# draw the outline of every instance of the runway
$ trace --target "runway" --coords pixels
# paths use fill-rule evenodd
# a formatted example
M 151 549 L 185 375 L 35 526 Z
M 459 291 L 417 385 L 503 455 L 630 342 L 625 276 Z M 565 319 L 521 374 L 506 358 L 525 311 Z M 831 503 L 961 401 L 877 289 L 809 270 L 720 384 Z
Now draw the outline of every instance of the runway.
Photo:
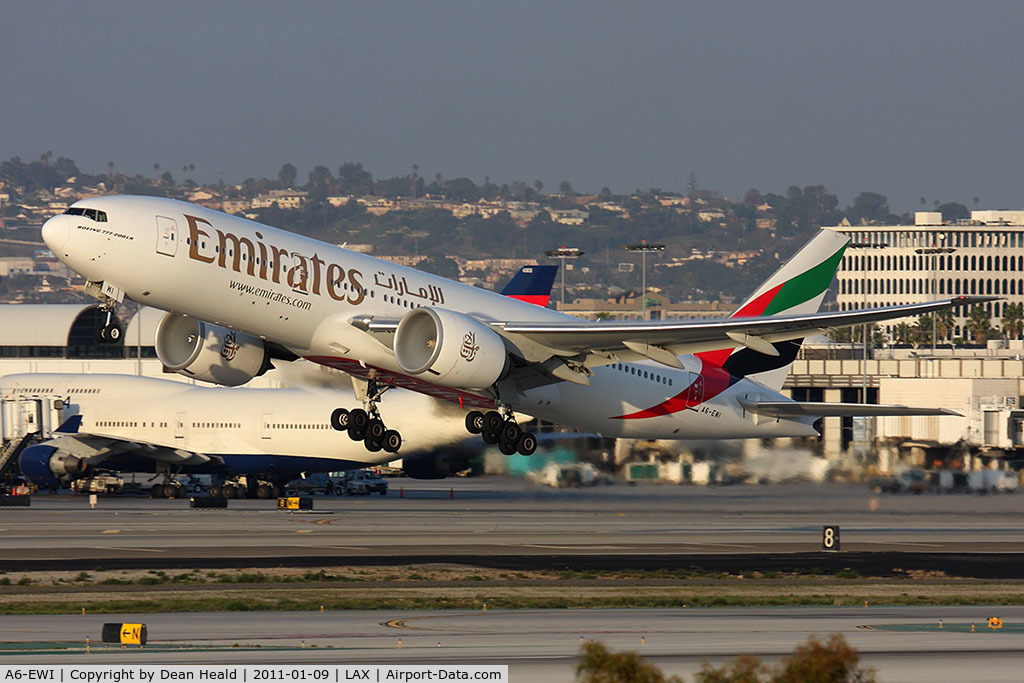
M 1024 623 L 1024 608 L 930 607 L 926 608 L 845 608 L 590 610 L 438 612 L 392 612 L 135 614 L 112 616 L 9 616 L 0 621 L 0 664 L 141 664 L 145 663 L 270 664 L 508 664 L 511 681 L 572 681 L 580 643 L 594 639 L 614 650 L 636 650 L 667 672 L 691 678 L 705 660 L 720 665 L 742 653 L 758 655 L 773 663 L 811 636 L 840 633 L 861 652 L 863 665 L 876 668 L 882 681 L 1018 681 L 1024 645 L 1019 631 L 990 631 L 983 626 L 987 617 L 999 614 L 1007 625 Z M 143 650 L 98 647 L 84 655 L 85 636 L 98 640 L 104 620 L 147 623 L 151 643 Z M 25 654 L 10 642 L 65 642 L 63 653 Z M 934 628 L 940 618 L 949 626 L 977 623 L 976 633 Z M 885 631 L 889 627 L 923 629 Z
M 274 501 L 232 501 L 228 510 L 189 510 L 188 501 L 125 497 L 103 499 L 91 510 L 86 497 L 36 495 L 30 508 L 0 508 L 0 569 L 14 571 L 50 568 L 203 567 L 406 563 L 448 561 L 499 567 L 564 567 L 587 569 L 699 566 L 711 569 L 749 560 L 764 568 L 852 566 L 885 574 L 887 567 L 947 569 L 959 575 L 1006 578 L 1024 577 L 1024 495 L 876 495 L 860 484 L 706 487 L 655 485 L 620 485 L 558 490 L 532 486 L 520 480 L 487 477 L 434 482 L 392 478 L 388 497 L 318 497 L 310 515 L 277 511 Z M 822 525 L 838 525 L 841 530 L 841 553 L 822 553 Z

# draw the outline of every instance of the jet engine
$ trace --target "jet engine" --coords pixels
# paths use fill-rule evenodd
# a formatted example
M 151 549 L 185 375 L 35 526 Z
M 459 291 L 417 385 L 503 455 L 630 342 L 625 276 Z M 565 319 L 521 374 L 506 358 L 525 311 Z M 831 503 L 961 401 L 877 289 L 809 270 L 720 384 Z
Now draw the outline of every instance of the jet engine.
M 426 381 L 455 388 L 482 389 L 489 387 L 502 377 L 510 364 L 502 337 L 486 325 L 468 316 L 445 309 L 424 307 L 408 312 L 399 323 L 394 339 L 395 358 L 400 367 L 409 375 L 422 375 Z
M 41 487 L 56 488 L 61 485 L 61 479 L 73 479 L 85 474 L 87 464 L 83 459 L 66 452 L 49 442 L 30 446 L 24 449 L 20 456 L 19 462 L 22 473 L 33 483 Z
M 157 325 L 155 336 L 155 347 L 158 358 L 167 369 L 202 381 L 228 386 L 239 386 L 270 369 L 270 359 L 266 344 L 256 337 L 174 313 L 167 313 Z

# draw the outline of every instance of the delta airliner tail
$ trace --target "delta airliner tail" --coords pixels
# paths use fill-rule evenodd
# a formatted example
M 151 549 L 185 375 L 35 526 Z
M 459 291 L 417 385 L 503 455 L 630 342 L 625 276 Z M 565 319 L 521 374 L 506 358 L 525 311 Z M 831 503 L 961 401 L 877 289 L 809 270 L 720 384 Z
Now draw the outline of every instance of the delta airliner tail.
M 823 230 L 782 266 L 729 316 L 734 319 L 817 313 L 840 264 L 849 239 L 835 232 Z M 775 390 L 780 390 L 802 344 L 802 338 L 772 343 L 776 353 L 772 355 L 753 350 L 749 345 L 695 354 L 705 363 L 709 363 L 723 368 L 735 377 L 748 377 Z
M 542 307 L 547 307 L 558 266 L 552 265 L 530 265 L 521 268 L 500 293 L 506 296 Z

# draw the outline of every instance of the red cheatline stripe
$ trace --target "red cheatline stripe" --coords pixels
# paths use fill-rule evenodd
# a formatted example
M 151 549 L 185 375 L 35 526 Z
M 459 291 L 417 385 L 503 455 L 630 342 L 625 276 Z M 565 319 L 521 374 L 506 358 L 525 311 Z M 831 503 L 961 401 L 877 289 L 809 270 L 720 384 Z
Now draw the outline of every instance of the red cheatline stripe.
M 660 417 L 679 412 L 696 406 L 717 396 L 730 386 L 733 378 L 724 369 L 704 362 L 699 376 L 691 384 L 676 395 L 667 399 L 661 403 L 643 410 L 628 414 L 614 417 L 609 419 L 638 419 Z M 693 389 L 698 386 L 697 392 Z
M 782 283 L 758 296 L 732 314 L 729 318 L 750 317 L 757 317 L 761 316 L 773 299 L 786 283 Z M 703 361 L 719 367 L 723 365 L 735 349 L 726 348 L 694 354 Z

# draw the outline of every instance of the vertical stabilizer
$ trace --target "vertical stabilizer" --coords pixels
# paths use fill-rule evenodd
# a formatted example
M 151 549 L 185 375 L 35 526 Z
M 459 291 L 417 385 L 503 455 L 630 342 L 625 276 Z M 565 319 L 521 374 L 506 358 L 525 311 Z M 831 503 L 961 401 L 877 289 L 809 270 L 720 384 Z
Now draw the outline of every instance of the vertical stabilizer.
M 761 285 L 731 314 L 730 318 L 759 317 L 810 314 L 818 311 L 843 257 L 849 238 L 834 231 L 822 230 Z M 780 389 L 801 345 L 801 339 L 773 344 L 780 356 L 769 356 L 744 347 L 704 352 L 696 355 L 704 362 L 723 367 L 733 375 L 749 377 L 776 390 Z

